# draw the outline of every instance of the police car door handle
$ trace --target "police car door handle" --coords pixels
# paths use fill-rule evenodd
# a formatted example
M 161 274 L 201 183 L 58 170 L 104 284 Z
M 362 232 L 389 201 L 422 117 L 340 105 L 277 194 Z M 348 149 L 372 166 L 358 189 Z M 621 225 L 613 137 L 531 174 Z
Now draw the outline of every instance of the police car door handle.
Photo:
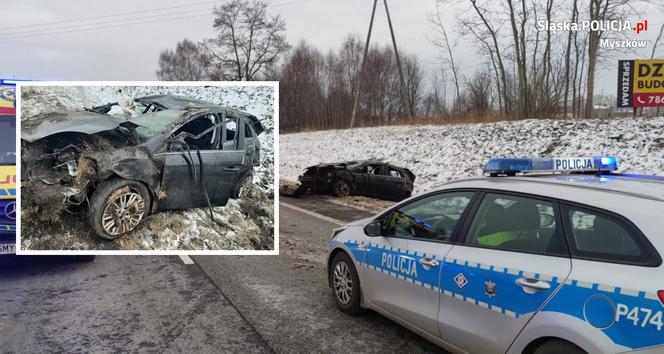
M 516 284 L 522 287 L 525 292 L 531 294 L 535 293 L 537 291 L 544 290 L 548 290 L 552 287 L 549 283 L 538 279 L 521 277 L 516 280 Z
M 435 267 L 439 265 L 439 263 L 437 260 L 430 258 L 420 258 L 419 261 L 420 264 L 426 268 L 426 267 L 431 268 Z

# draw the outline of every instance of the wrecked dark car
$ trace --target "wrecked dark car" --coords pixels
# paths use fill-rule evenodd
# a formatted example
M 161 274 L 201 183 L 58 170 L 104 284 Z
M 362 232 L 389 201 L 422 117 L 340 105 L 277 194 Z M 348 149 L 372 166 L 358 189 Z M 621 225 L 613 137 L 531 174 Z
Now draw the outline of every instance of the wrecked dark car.
M 415 176 L 410 170 L 377 160 L 370 160 L 366 161 L 352 161 L 337 163 L 326 163 L 308 167 L 303 175 L 299 176 L 300 185 L 295 192 L 295 196 L 307 193 L 318 193 L 322 194 L 331 193 L 336 196 L 341 197 L 352 195 L 360 195 L 394 201 L 399 201 L 411 196 Z
M 22 121 L 21 146 L 22 218 L 28 220 L 57 222 L 63 212 L 86 214 L 90 225 L 97 235 L 106 239 L 116 239 L 133 230 L 151 213 L 162 210 L 204 207 L 223 206 L 231 198 L 237 198 L 252 182 L 253 167 L 259 165 L 260 155 L 259 136 L 265 129 L 256 117 L 240 111 L 206 102 L 172 95 L 161 95 L 137 98 L 134 103 L 135 114 L 128 118 L 106 114 L 114 104 L 95 107 L 78 112 L 41 114 Z

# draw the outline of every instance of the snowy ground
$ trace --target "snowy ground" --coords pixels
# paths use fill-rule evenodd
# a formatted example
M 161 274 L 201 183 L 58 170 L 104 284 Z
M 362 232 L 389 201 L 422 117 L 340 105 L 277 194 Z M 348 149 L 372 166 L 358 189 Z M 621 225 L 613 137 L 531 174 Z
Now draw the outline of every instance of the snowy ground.
M 481 175 L 483 167 L 490 157 L 555 156 L 559 157 L 590 156 L 605 154 L 617 156 L 621 172 L 625 172 L 664 175 L 664 117 L 654 118 L 626 118 L 607 120 L 529 120 L 497 123 L 411 126 L 396 126 L 323 131 L 280 135 L 280 179 L 294 182 L 307 166 L 325 162 L 333 162 L 357 159 L 379 158 L 410 169 L 416 174 L 415 194 L 426 192 L 447 181 L 464 177 Z
M 184 249 L 203 250 L 226 249 L 272 249 L 274 231 L 273 216 L 274 182 L 274 89 L 269 86 L 185 86 L 181 87 L 153 86 L 106 87 L 102 86 L 78 87 L 35 87 L 24 89 L 22 96 L 22 119 L 46 112 L 79 110 L 83 107 L 90 107 L 118 101 L 122 106 L 139 96 L 170 93 L 203 100 L 238 109 L 252 114 L 260 119 L 267 131 L 261 135 L 261 164 L 254 172 L 254 185 L 247 199 L 231 200 L 226 206 L 213 208 L 216 222 L 211 221 L 207 209 L 195 209 L 178 212 L 163 212 L 152 215 L 133 233 L 113 242 L 102 241 L 93 235 L 85 223 L 79 217 L 65 215 L 60 225 L 22 225 L 22 249 L 140 249 L 179 250 Z

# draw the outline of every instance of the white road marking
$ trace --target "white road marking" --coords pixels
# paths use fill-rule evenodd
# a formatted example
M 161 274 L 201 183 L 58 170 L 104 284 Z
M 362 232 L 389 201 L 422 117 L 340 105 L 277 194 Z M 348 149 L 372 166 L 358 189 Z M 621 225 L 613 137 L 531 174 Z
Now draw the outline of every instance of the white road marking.
M 192 258 L 191 258 L 187 255 L 178 255 L 178 256 L 181 260 L 183 263 L 188 265 L 190 264 L 194 264 L 194 262 Z
M 342 225 L 346 224 L 346 223 L 340 220 L 323 215 L 309 210 L 304 209 L 288 203 L 284 202 L 280 202 L 279 204 L 286 207 L 297 211 L 317 218 L 337 225 Z

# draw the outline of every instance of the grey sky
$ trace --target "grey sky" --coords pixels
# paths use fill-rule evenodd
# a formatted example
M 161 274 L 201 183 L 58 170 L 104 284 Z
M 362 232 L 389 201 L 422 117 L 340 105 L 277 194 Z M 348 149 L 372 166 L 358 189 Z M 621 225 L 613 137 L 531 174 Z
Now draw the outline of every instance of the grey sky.
M 204 9 L 211 8 L 212 4 L 182 8 L 154 13 L 151 9 L 203 2 L 205 0 L 123 0 L 105 1 L 73 0 L 21 0 L 2 5 L 3 19 L 0 29 L 0 38 L 10 32 L 34 30 L 38 27 L 11 29 L 6 27 L 19 26 L 142 10 L 146 11 L 144 16 L 185 11 L 182 16 L 204 15 L 206 16 L 115 28 L 13 39 L 0 40 L 0 77 L 12 77 L 45 80 L 155 80 L 159 52 L 166 48 L 173 48 L 178 41 L 184 38 L 199 40 L 213 35 L 212 18 Z M 271 12 L 280 12 L 286 22 L 288 40 L 295 45 L 303 38 L 324 51 L 338 47 L 345 36 L 352 31 L 365 37 L 371 8 L 371 0 L 314 0 L 296 3 L 297 0 L 272 0 Z M 437 52 L 426 38 L 431 29 L 426 15 L 434 9 L 434 0 L 391 0 L 389 4 L 400 48 L 405 52 L 417 54 L 430 72 L 435 68 Z M 457 52 L 463 73 L 471 74 L 481 62 L 473 46 L 460 42 Z M 598 93 L 612 94 L 616 84 L 616 64 L 601 70 L 598 75 L 599 85 Z M 373 38 L 374 43 L 389 44 L 389 33 L 382 3 L 378 9 Z M 663 16 L 659 14 L 648 17 L 650 29 L 644 38 L 655 37 Z M 444 15 L 450 22 L 448 30 L 453 32 L 454 21 L 460 11 L 450 6 Z M 94 23 L 119 19 L 114 17 L 87 22 Z M 649 49 L 639 53 L 641 57 L 649 56 Z M 73 25 L 69 23 L 50 26 L 54 28 Z M 146 23 L 156 19 L 145 18 Z

